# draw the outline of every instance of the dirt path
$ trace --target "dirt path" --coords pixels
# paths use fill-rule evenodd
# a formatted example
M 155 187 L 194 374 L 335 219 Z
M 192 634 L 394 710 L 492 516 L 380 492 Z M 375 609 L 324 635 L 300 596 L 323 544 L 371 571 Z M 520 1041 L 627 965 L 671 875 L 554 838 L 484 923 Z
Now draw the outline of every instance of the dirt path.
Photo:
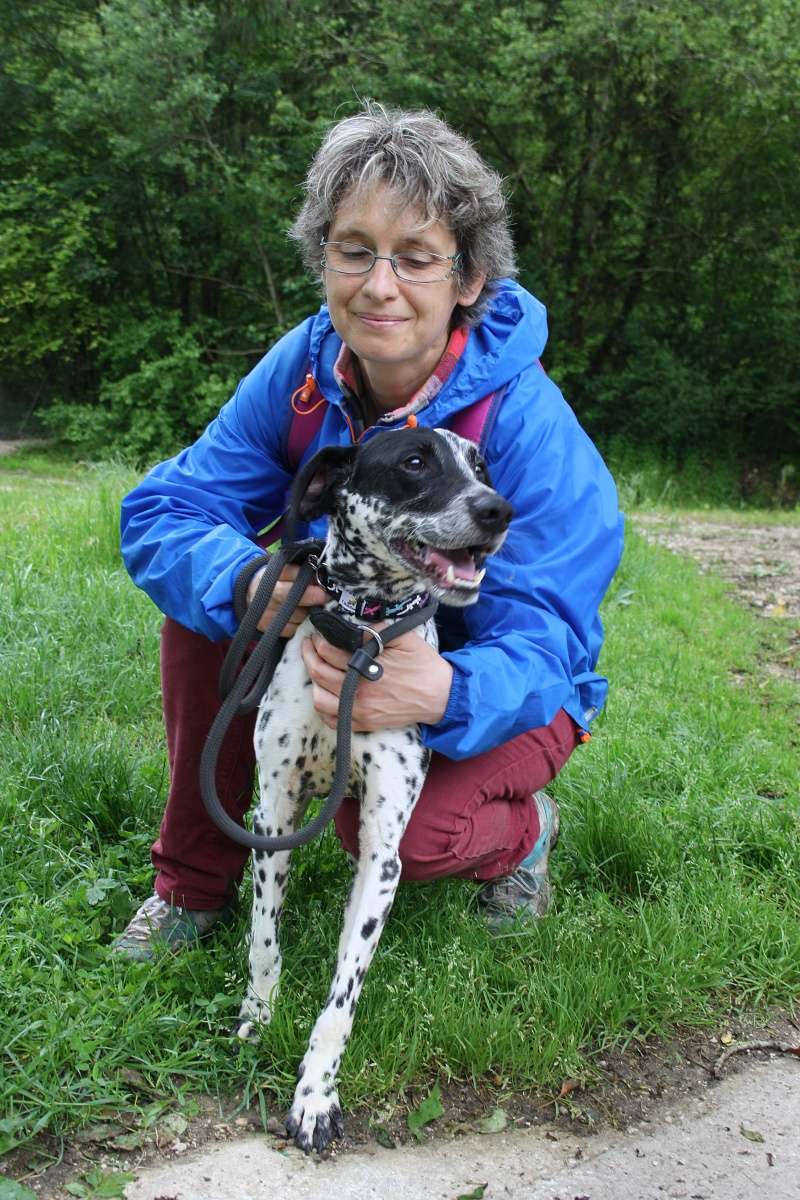
M 714 570 L 736 585 L 736 594 L 761 615 L 800 621 L 800 525 L 768 525 L 758 526 L 639 513 L 632 518 L 633 526 L 649 539 L 675 552 L 691 556 L 700 563 L 703 571 Z
M 33 445 L 40 444 L 44 444 L 42 439 L 20 439 L 16 440 L 0 439 L 0 457 L 9 455 L 20 449 Z

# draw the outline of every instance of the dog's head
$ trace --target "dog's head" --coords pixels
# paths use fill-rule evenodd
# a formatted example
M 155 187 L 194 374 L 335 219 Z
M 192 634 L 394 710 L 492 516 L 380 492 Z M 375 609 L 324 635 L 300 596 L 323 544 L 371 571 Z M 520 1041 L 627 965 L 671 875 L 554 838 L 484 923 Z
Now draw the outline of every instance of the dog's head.
M 326 448 L 318 452 L 296 476 L 289 508 L 306 522 L 326 513 L 331 520 L 324 562 L 334 578 L 349 589 L 395 598 L 414 590 L 426 590 L 448 605 L 465 606 L 476 601 L 486 558 L 502 546 L 512 514 L 511 505 L 492 488 L 486 467 L 475 445 L 448 430 L 416 428 L 377 434 L 362 445 Z

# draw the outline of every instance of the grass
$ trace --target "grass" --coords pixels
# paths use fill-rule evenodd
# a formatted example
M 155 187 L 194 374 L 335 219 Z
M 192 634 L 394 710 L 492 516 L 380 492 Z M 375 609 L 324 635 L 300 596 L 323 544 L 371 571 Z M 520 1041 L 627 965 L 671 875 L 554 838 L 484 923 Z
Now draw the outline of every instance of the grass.
M 368 978 L 339 1082 L 345 1107 L 392 1097 L 414 1081 L 500 1075 L 508 1087 L 547 1086 L 591 1074 L 593 1058 L 605 1048 L 684 1024 L 708 1025 L 732 1004 L 743 1008 L 792 1003 L 800 989 L 800 816 L 797 792 L 797 695 L 787 683 L 762 677 L 758 658 L 787 653 L 784 626 L 757 620 L 727 600 L 723 584 L 630 533 L 624 563 L 604 608 L 609 638 L 602 665 L 613 680 L 612 698 L 591 745 L 578 751 L 555 785 L 564 829 L 553 867 L 558 897 L 554 914 L 531 936 L 490 940 L 474 917 L 471 885 L 459 882 L 403 887 Z M 0 470 L 0 712 L 0 818 L 0 900 L 4 933 L 0 948 L 0 1153 L 45 1130 L 58 1135 L 121 1111 L 151 1121 L 162 1107 L 190 1107 L 197 1092 L 286 1104 L 311 1025 L 327 993 L 349 870 L 331 832 L 295 855 L 285 918 L 283 991 L 277 1017 L 256 1048 L 232 1041 L 226 1033 L 244 988 L 246 915 L 210 947 L 141 967 L 114 960 L 107 944 L 150 888 L 149 848 L 164 804 L 166 776 L 157 673 L 159 616 L 119 565 L 116 528 L 118 499 L 133 479 L 123 468 L 76 468 L 23 456 Z

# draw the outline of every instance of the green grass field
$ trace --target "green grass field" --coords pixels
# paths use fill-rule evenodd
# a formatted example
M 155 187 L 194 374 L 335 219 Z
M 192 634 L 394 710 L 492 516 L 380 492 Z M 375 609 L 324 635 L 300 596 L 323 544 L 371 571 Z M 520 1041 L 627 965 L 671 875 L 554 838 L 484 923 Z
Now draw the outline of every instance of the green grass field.
M 724 1010 L 791 1003 L 800 991 L 800 821 L 796 690 L 761 671 L 759 661 L 785 652 L 785 628 L 756 619 L 726 598 L 724 585 L 630 534 L 623 566 L 605 606 L 608 639 L 602 665 L 612 680 L 611 700 L 590 745 L 578 751 L 553 788 L 562 809 L 562 838 L 552 866 L 558 895 L 553 915 L 532 934 L 492 940 L 474 916 L 472 885 L 458 882 L 402 887 L 368 979 L 340 1079 L 344 1107 L 396 1096 L 408 1083 L 499 1074 L 510 1089 L 588 1077 L 603 1048 L 686 1024 L 712 1023 Z M 127 579 L 117 552 L 117 501 L 134 478 L 122 468 L 71 468 L 31 454 L 0 465 L 1 740 L 0 953 L 0 1153 L 44 1130 L 58 1134 L 145 1103 L 131 1072 L 149 1083 L 145 1120 L 161 1107 L 188 1106 L 199 1092 L 286 1104 L 311 1025 L 328 987 L 349 871 L 332 833 L 296 853 L 285 917 L 282 996 L 277 1017 L 255 1048 L 232 1040 L 227 1033 L 244 987 L 247 897 L 239 925 L 206 948 L 137 967 L 112 958 L 108 942 L 151 888 L 149 853 L 167 786 L 157 676 L 159 614 Z

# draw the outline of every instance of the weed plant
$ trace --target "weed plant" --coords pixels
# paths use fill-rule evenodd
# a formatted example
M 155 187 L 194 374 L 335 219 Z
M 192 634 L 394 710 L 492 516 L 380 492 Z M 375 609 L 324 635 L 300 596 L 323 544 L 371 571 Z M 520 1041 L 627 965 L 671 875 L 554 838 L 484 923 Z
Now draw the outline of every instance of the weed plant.
M 552 864 L 557 897 L 553 914 L 532 933 L 492 939 L 475 916 L 473 885 L 461 881 L 402 886 L 366 985 L 340 1076 L 345 1106 L 394 1097 L 413 1081 L 500 1077 L 506 1087 L 556 1086 L 565 1078 L 585 1078 L 604 1049 L 686 1024 L 710 1024 L 727 1008 L 788 1004 L 800 991 L 800 840 L 798 827 L 796 693 L 760 671 L 759 660 L 780 650 L 783 634 L 731 603 L 721 582 L 630 534 L 623 564 L 604 608 L 608 639 L 601 664 L 612 679 L 611 699 L 589 746 L 579 749 L 552 789 L 562 809 L 562 838 Z M 152 886 L 149 851 L 163 807 L 167 785 L 157 670 L 160 617 L 120 565 L 116 532 L 119 497 L 133 480 L 122 468 L 68 469 L 31 459 L 27 470 L 0 470 L 0 709 L 1 922 L 0 957 L 0 1152 L 44 1130 L 59 1134 L 122 1110 L 152 1114 L 200 1093 L 285 1105 L 314 1019 L 328 990 L 349 870 L 332 832 L 295 854 L 283 928 L 284 976 L 277 1016 L 255 1047 L 228 1036 L 245 982 L 248 882 L 239 923 L 205 947 L 137 966 L 110 955 L 108 944 Z

